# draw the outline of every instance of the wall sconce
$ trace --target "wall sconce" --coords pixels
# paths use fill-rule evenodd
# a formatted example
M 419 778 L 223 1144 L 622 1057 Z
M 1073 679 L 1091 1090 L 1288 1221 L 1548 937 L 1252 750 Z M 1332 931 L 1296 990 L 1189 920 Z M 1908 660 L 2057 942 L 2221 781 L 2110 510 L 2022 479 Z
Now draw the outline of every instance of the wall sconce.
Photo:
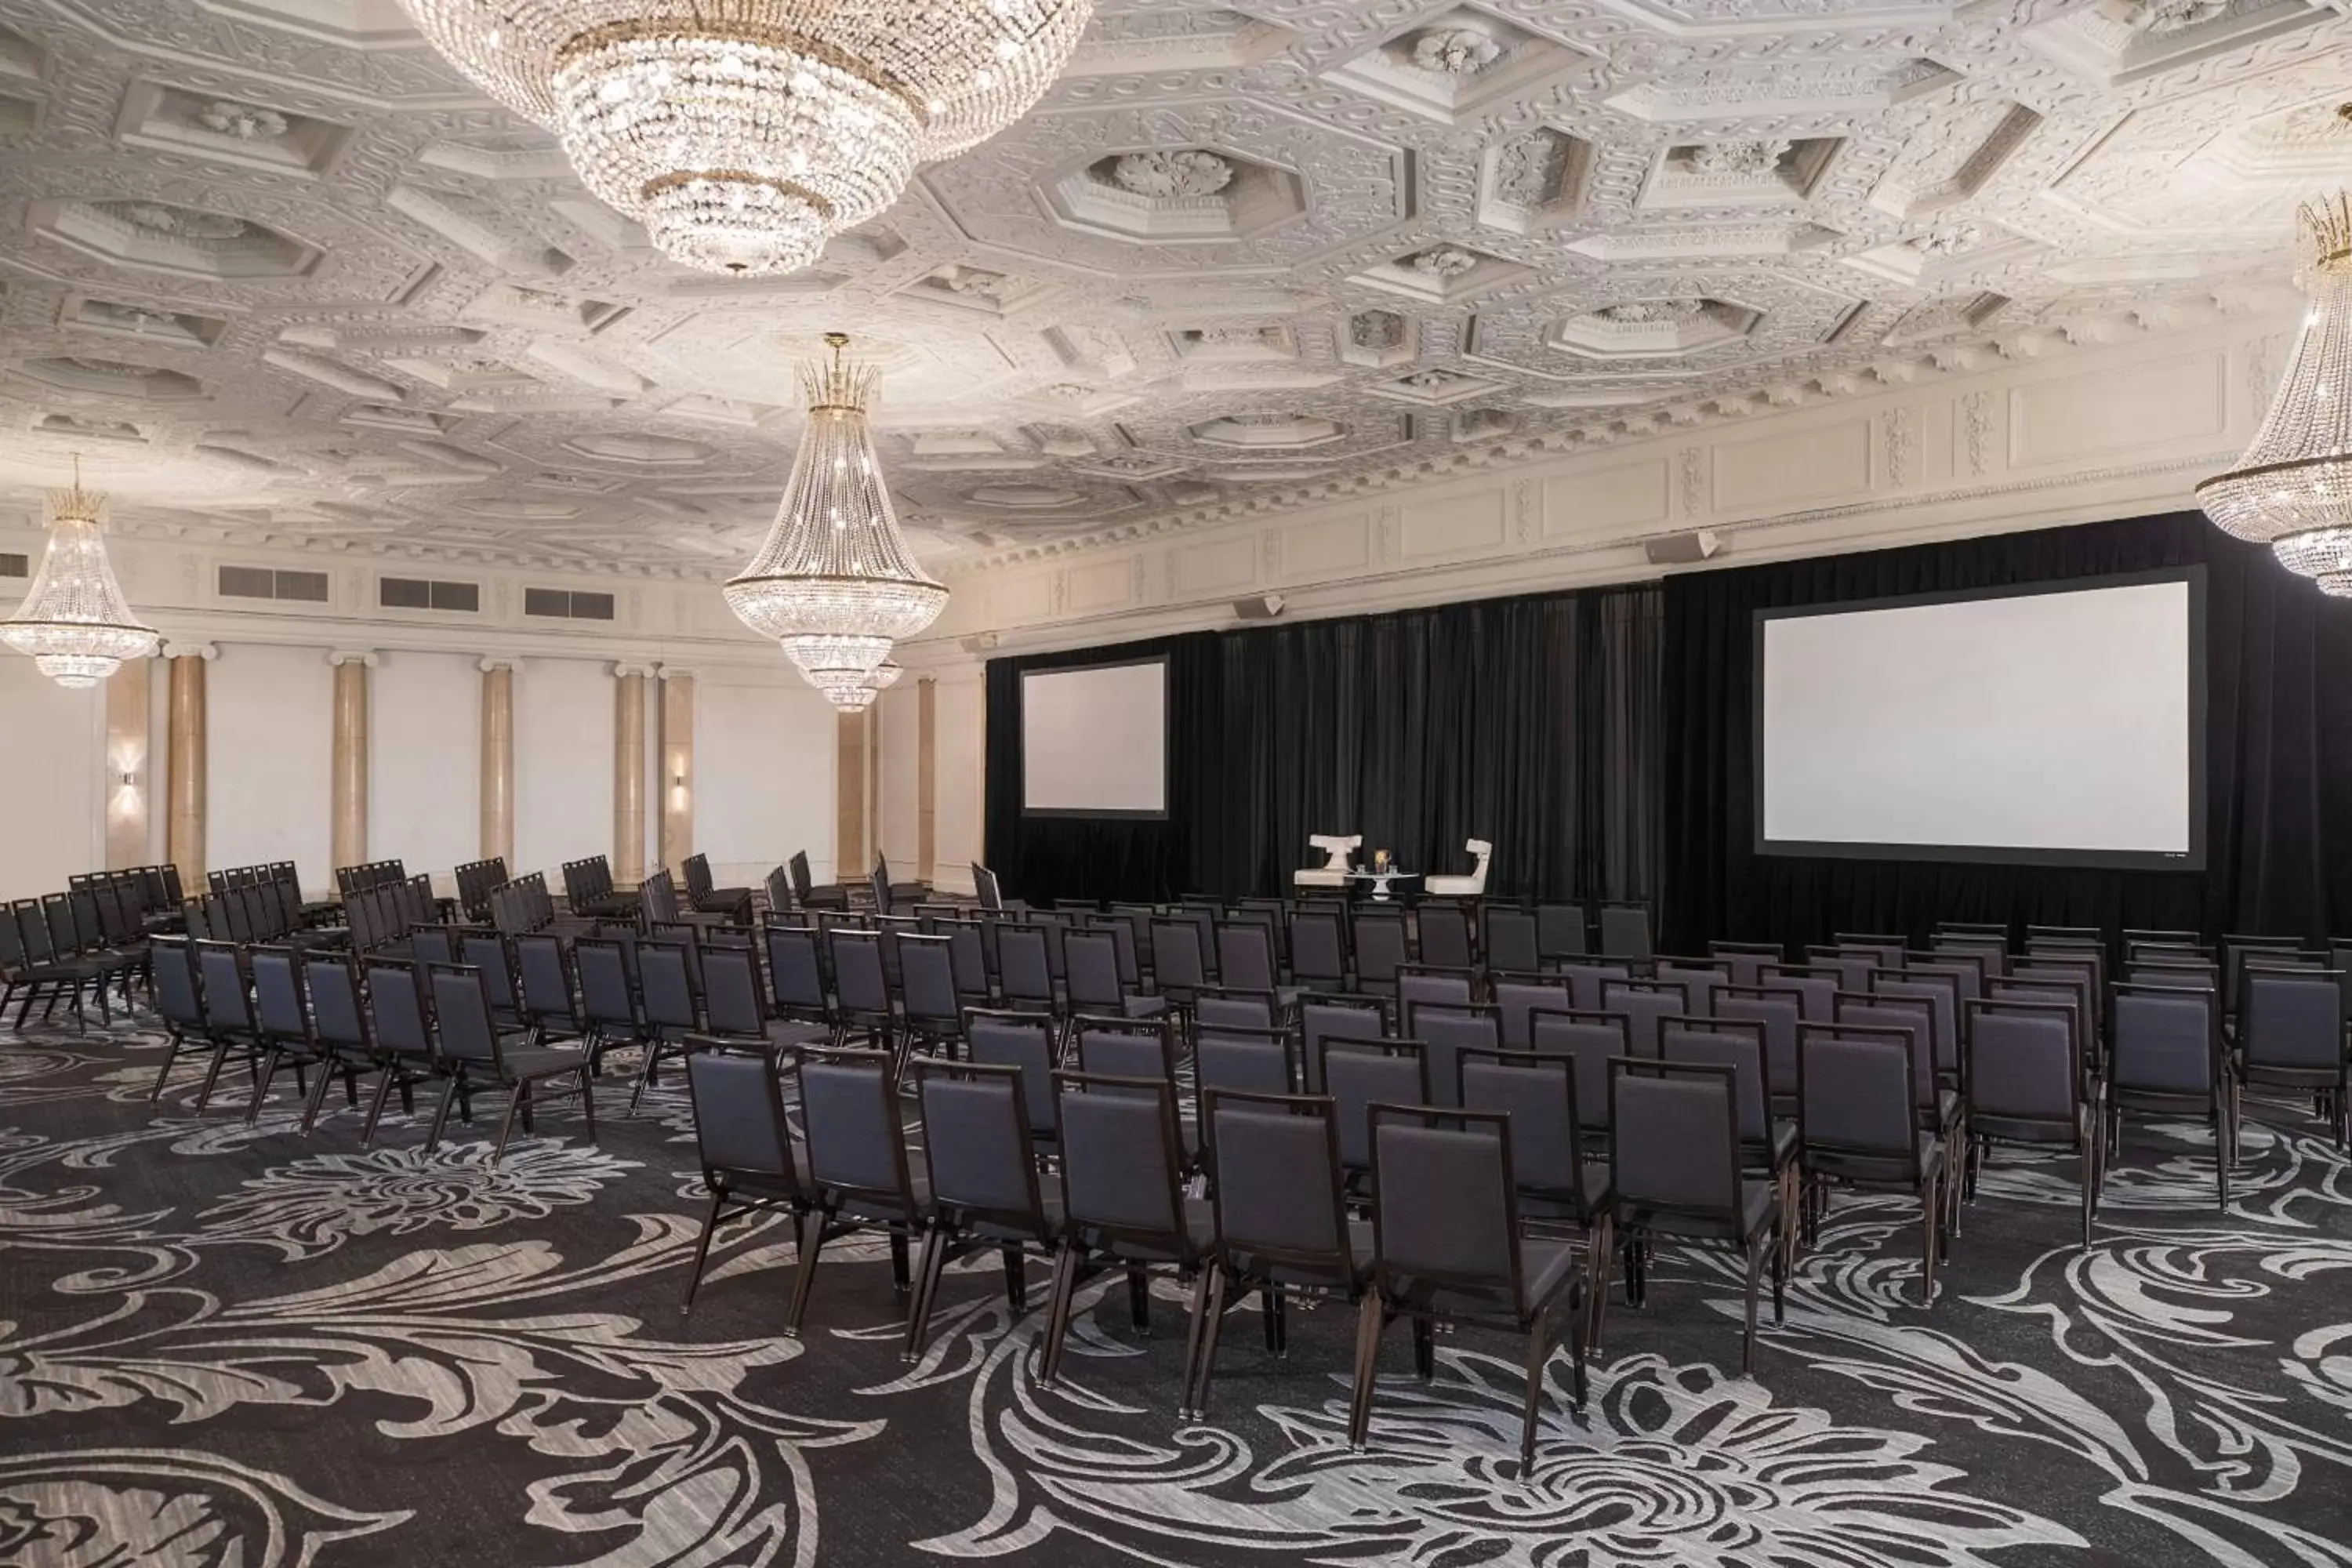
M 136 786 L 136 773 L 130 772 L 122 772 L 120 776 L 120 783 L 126 787 Z

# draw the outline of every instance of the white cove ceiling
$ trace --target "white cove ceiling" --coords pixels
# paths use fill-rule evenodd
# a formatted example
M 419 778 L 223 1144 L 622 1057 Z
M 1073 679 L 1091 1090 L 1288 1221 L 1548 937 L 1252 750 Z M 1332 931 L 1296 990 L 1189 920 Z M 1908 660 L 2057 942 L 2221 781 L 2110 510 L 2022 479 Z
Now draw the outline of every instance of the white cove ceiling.
M 926 170 L 903 203 L 795 278 L 732 281 L 677 268 L 578 186 L 549 138 L 482 100 L 418 43 L 390 0 L 0 0 L 0 509 L 26 516 L 74 450 L 117 497 L 118 527 L 135 533 L 692 578 L 723 574 L 748 554 L 773 509 L 798 428 L 793 363 L 839 328 L 886 365 L 884 453 L 924 555 L 941 570 L 1215 520 L 1245 510 L 1653 427 L 1864 391 L 1927 367 L 1979 368 L 2084 318 L 2182 323 L 2288 276 L 2294 204 L 2352 176 L 2352 0 L 2020 0 L 1955 6 L 1928 0 L 1104 0 L 1078 62 L 1026 122 L 960 161 Z

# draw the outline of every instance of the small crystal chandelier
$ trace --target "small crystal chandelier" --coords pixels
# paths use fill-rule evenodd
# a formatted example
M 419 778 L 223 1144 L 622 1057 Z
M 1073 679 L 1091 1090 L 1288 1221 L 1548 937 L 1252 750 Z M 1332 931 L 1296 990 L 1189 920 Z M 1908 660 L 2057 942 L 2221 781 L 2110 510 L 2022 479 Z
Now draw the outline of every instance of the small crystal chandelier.
M 66 689 L 88 689 L 113 675 L 123 660 L 152 656 L 160 648 L 160 635 L 135 620 L 113 573 L 102 533 L 106 496 L 81 489 L 79 457 L 75 458 L 73 488 L 47 492 L 49 535 L 42 563 L 16 615 L 0 626 L 0 639 L 17 651 L 34 658 L 37 668 Z
M 896 202 L 919 163 L 954 155 L 1002 132 L 1031 109 L 1066 63 L 1090 17 L 1093 0 L 910 0 L 904 4 L 834 0 L 402 0 L 428 43 L 492 98 L 557 135 L 581 180 L 603 201 L 642 224 L 660 249 L 695 268 L 742 275 L 791 271 L 813 263 L 827 240 L 870 219 Z
M 2333 199 L 2307 205 L 2299 213 L 2300 226 L 2314 247 L 2304 279 L 2310 302 L 2284 378 L 2252 443 L 2234 468 L 2199 484 L 2197 494 L 2207 515 L 2226 532 L 2250 542 L 2269 543 L 2284 566 L 2312 578 L 2329 595 L 2352 597 L 2352 200 L 2340 191 Z
M 865 688 L 898 641 L 929 627 L 944 607 L 948 592 L 917 565 L 902 536 L 872 440 L 867 411 L 879 378 L 873 367 L 845 362 L 846 335 L 830 333 L 830 363 L 804 368 L 802 380 L 810 403 L 808 422 L 779 512 L 759 553 L 724 590 L 732 613 L 755 631 L 777 638 L 810 683 L 829 695 Z
M 868 710 L 881 692 L 896 685 L 903 673 L 902 668 L 895 663 L 886 661 L 861 684 L 856 687 L 825 689 L 824 695 L 836 710 L 845 713 L 860 713 Z

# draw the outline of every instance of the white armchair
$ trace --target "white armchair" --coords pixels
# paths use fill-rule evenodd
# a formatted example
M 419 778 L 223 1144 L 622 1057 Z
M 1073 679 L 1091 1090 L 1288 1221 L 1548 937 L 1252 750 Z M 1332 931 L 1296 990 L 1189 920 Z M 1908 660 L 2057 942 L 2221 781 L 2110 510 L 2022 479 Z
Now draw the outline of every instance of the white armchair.
M 1466 841 L 1465 848 L 1475 858 L 1475 867 L 1470 874 L 1462 876 L 1430 876 L 1425 879 L 1424 891 L 1432 897 L 1482 897 L 1485 890 L 1493 847 L 1490 842 L 1475 838 Z
M 1353 853 L 1361 847 L 1362 836 L 1312 835 L 1309 839 L 1310 847 L 1326 854 L 1326 864 L 1316 868 L 1297 869 L 1294 874 L 1294 886 L 1303 888 L 1345 888 Z

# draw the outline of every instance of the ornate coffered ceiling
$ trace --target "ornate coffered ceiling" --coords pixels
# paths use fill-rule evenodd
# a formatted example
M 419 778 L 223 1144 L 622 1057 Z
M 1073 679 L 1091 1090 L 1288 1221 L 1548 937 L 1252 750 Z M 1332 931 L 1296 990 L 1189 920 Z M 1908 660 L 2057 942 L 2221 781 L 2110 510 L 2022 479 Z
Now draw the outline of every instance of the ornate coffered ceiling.
M 782 485 L 799 424 L 793 363 L 838 327 L 886 364 L 885 453 L 925 553 L 943 570 L 1223 517 L 2050 351 L 2079 334 L 2201 319 L 2284 282 L 2294 202 L 2352 174 L 2351 0 L 1105 0 L 1079 62 L 1029 121 L 968 157 L 926 172 L 907 201 L 795 278 L 740 283 L 678 270 L 577 186 L 550 140 L 476 98 L 414 37 L 391 0 L 0 0 L 0 512 L 23 512 L 75 449 L 114 491 L 126 531 L 581 569 L 709 576 L 748 554 Z

